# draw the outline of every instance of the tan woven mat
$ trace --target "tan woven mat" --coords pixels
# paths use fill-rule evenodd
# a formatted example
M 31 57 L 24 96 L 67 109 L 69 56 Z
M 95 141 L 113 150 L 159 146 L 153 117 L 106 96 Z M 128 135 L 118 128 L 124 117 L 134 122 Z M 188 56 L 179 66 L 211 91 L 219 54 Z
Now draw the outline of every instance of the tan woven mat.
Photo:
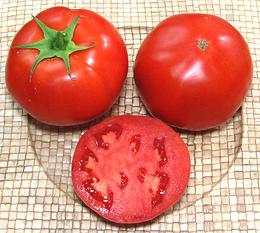
M 0 81 L 0 232 L 112 232 L 248 232 L 253 233 L 260 232 L 260 151 L 260 66 L 260 0 L 212 0 L 206 1 L 186 0 L 164 0 L 90 1 L 58 1 L 0 0 L 0 20 L 1 28 L 0 47 L 0 70 L 1 74 Z M 109 223 L 100 218 L 80 202 L 73 191 L 70 174 L 72 155 L 79 137 L 90 125 L 68 128 L 50 127 L 37 122 L 26 114 L 12 99 L 8 94 L 5 82 L 5 64 L 9 46 L 15 34 L 23 24 L 31 19 L 31 14 L 35 15 L 46 8 L 61 5 L 73 8 L 86 8 L 98 12 L 114 24 L 126 42 L 129 56 L 129 70 L 128 77 L 120 98 L 107 115 L 130 114 L 146 115 L 146 111 L 137 94 L 133 79 L 132 67 L 136 53 L 142 41 L 155 25 L 168 16 L 188 12 L 200 12 L 214 14 L 226 19 L 238 29 L 246 39 L 251 51 L 254 68 L 254 79 L 244 105 L 230 121 L 220 127 L 213 130 L 201 133 L 188 133 L 180 132 L 181 136 L 187 144 L 191 155 L 191 177 L 188 187 L 184 196 L 178 204 L 154 221 L 144 224 L 128 226 L 123 226 Z

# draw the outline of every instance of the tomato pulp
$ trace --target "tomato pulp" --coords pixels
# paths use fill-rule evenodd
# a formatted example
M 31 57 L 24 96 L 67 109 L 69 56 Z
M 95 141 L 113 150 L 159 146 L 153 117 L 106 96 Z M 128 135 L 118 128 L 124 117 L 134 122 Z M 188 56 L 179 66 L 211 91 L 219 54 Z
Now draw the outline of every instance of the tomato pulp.
M 6 80 L 9 91 L 14 98 L 30 115 L 43 122 L 54 125 L 74 125 L 83 123 L 91 120 L 103 114 L 110 108 L 117 98 L 119 94 L 126 76 L 128 67 L 128 61 L 126 47 L 121 37 L 114 27 L 109 22 L 99 15 L 89 10 L 73 10 L 63 7 L 53 7 L 42 12 L 22 27 L 15 37 L 10 49 L 6 69 Z
M 134 72 L 135 80 L 141 96 L 148 110 L 155 116 L 170 124 L 180 128 L 192 130 L 202 130 L 216 127 L 232 117 L 239 108 L 249 88 L 252 78 L 252 63 L 249 49 L 245 41 L 239 32 L 226 21 L 216 16 L 204 14 L 182 14 L 170 17 L 160 23 L 146 38 L 143 42 L 138 52 L 135 63 Z
M 186 146 L 180 137 L 168 126 L 159 120 L 145 116 L 120 116 L 109 118 L 89 129 L 80 139 L 75 151 L 72 163 L 72 179 L 75 191 L 83 202 L 98 214 L 111 221 L 126 224 L 143 222 L 153 219 L 169 208 L 179 200 L 183 194 L 188 183 L 190 172 L 190 157 Z

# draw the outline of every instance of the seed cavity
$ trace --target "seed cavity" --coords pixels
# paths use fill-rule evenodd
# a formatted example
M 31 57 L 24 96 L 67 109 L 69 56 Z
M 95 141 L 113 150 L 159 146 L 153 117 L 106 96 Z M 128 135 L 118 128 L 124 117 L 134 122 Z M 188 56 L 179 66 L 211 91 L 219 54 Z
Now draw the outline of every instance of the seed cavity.
M 156 191 L 155 192 L 153 188 L 149 189 L 150 197 L 151 195 L 151 200 L 152 208 L 153 208 L 158 205 L 163 201 L 163 198 L 166 193 L 166 189 L 169 182 L 169 178 L 167 174 L 166 173 L 157 171 L 155 176 L 159 178 L 159 181 L 158 186 Z
M 141 143 L 141 135 L 133 135 L 130 141 L 130 148 L 132 155 L 135 155 L 139 150 Z
M 165 148 L 165 141 L 166 137 L 159 137 L 154 139 L 154 143 L 153 143 L 156 156 L 157 156 L 159 165 L 160 167 L 166 164 L 168 160 Z
M 100 132 L 95 134 L 94 136 L 96 140 L 96 144 L 97 146 L 102 148 L 106 150 L 108 150 L 110 145 L 121 136 L 123 128 L 118 124 L 109 124 Z
M 138 179 L 140 183 L 144 183 L 146 174 L 147 174 L 147 172 L 146 168 L 142 166 L 142 167 L 139 168 L 139 173 L 137 177 L 137 179 Z
M 86 146 L 84 146 L 84 152 L 82 153 L 82 157 L 79 162 L 79 163 L 81 170 L 84 170 L 88 168 L 93 168 L 95 167 L 97 162 L 98 162 L 98 158 L 96 156 L 93 151 L 92 151 Z
M 120 173 L 121 181 L 119 186 L 121 190 L 122 189 L 126 188 L 126 187 L 128 183 L 128 178 L 125 174 L 125 173 L 121 171 Z
M 113 204 L 113 193 L 111 189 L 109 188 L 106 189 L 106 193 L 105 195 L 95 187 L 95 184 L 93 179 L 88 179 L 90 180 L 85 180 L 83 183 L 84 190 L 89 194 L 91 198 L 92 198 L 100 204 L 100 207 L 105 209 L 110 210 Z
M 79 162 L 81 173 L 82 184 L 84 191 L 88 193 L 92 199 L 93 199 L 99 203 L 101 208 L 103 208 L 109 211 L 111 208 L 113 204 L 113 193 L 110 188 L 108 188 L 103 184 L 101 183 L 99 177 L 94 173 L 93 169 L 97 166 L 98 160 L 97 156 L 86 146 L 84 146 L 84 150 L 82 153 L 82 157 L 80 161 Z

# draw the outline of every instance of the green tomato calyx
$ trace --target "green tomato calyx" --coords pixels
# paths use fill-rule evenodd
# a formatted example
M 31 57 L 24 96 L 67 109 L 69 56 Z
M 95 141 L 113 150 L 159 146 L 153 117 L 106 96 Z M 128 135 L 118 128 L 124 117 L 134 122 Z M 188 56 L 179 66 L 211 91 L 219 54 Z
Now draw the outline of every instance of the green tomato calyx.
M 52 42 L 52 49 L 57 50 L 66 50 L 68 42 L 67 39 L 67 34 L 64 32 L 57 32 L 56 36 L 55 37 Z
M 30 81 L 32 78 L 32 76 L 38 64 L 43 60 L 47 58 L 51 58 L 56 57 L 60 58 L 64 61 L 69 77 L 71 74 L 71 72 L 69 60 L 69 55 L 77 51 L 84 50 L 94 47 L 94 44 L 92 43 L 88 46 L 79 46 L 75 44 L 72 40 L 73 35 L 78 21 L 79 20 L 79 16 L 76 18 L 74 20 L 65 30 L 61 31 L 57 31 L 50 28 L 37 18 L 32 16 L 42 30 L 44 34 L 44 39 L 33 43 L 13 47 L 17 48 L 28 49 L 28 48 L 32 49 L 36 49 L 40 51 L 40 52 L 33 65 L 30 74 Z

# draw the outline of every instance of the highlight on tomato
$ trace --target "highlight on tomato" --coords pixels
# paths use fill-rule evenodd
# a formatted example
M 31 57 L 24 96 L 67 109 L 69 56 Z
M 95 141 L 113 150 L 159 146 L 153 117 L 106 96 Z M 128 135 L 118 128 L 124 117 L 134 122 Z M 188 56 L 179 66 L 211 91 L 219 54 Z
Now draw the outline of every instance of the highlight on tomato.
M 151 33 L 146 37 L 141 46 L 136 57 L 134 71 L 135 81 L 142 99 L 149 112 L 153 115 L 173 126 L 190 130 L 204 130 L 218 126 L 226 121 L 234 115 L 241 105 L 248 91 L 252 78 L 252 62 L 248 46 L 241 34 L 230 24 L 226 21 L 214 15 L 202 14 L 180 14 L 166 19 L 153 29 Z
M 72 179 L 75 191 L 81 200 L 90 208 L 102 217 L 114 222 L 124 224 L 128 224 L 144 222 L 155 218 L 164 212 L 178 202 L 184 193 L 188 183 L 190 174 L 190 160 L 189 153 L 185 144 L 176 132 L 171 128 L 160 120 L 146 116 L 133 116 L 127 115 L 108 118 L 86 131 L 80 139 L 75 150 L 72 163 Z
M 13 40 L 9 53 L 6 68 L 6 80 L 8 89 L 10 93 L 19 104 L 32 116 L 38 120 L 48 124 L 64 126 L 84 123 L 100 116 L 109 110 L 118 97 L 126 77 L 128 66 L 128 61 L 126 48 L 123 40 L 113 25 L 101 16 L 89 10 L 80 9 L 74 10 L 64 7 L 54 7 L 43 11 L 22 27 Z

